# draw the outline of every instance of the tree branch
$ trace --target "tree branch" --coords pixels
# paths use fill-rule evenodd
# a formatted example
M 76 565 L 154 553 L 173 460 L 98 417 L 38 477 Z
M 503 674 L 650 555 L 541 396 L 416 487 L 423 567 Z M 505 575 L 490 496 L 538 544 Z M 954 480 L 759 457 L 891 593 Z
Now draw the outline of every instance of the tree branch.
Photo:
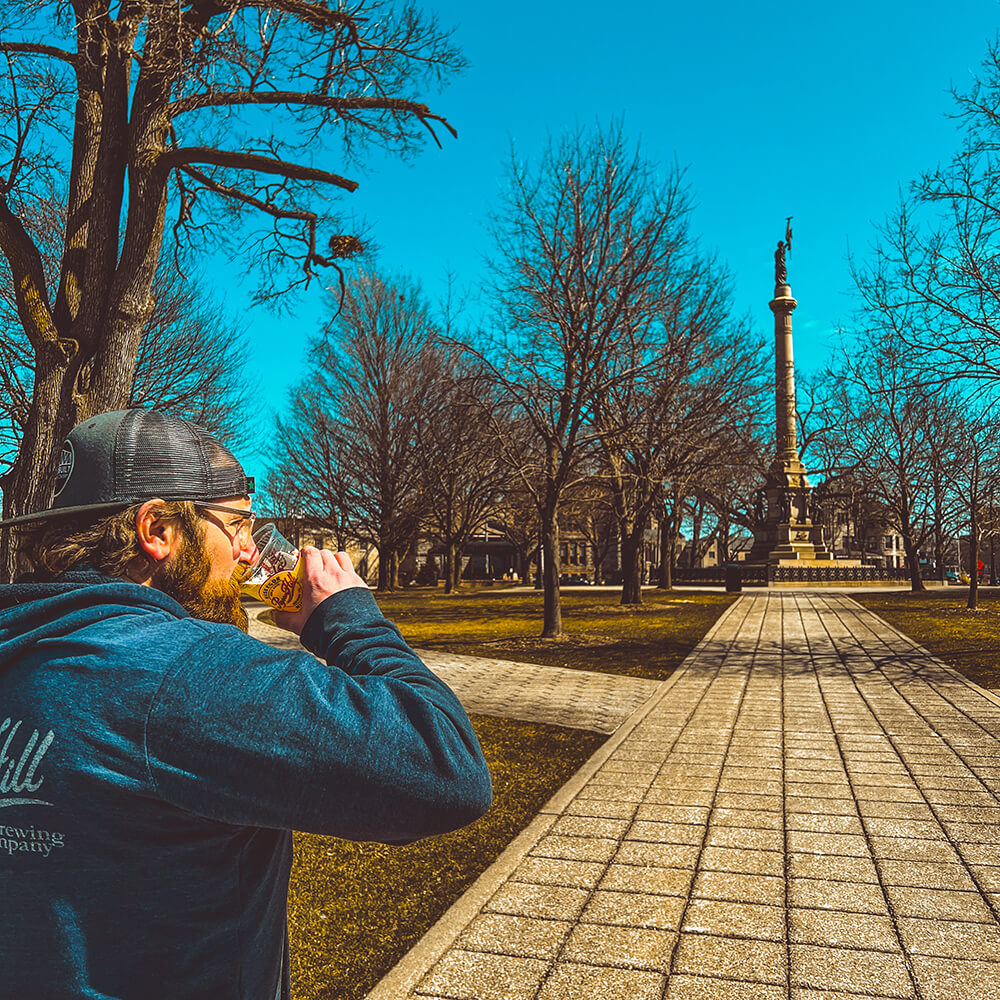
M 211 16 L 220 13 L 238 10 L 242 8 L 255 8 L 267 11 L 278 11 L 289 14 L 319 30 L 330 27 L 347 26 L 353 25 L 362 19 L 343 11 L 332 10 L 325 3 L 308 0 L 208 0 L 208 2 L 194 3 L 195 9 L 208 7 Z
M 432 113 L 426 104 L 405 99 L 381 97 L 344 97 L 318 93 L 290 91 L 228 91 L 224 92 L 207 92 L 178 99 L 169 105 L 167 111 L 173 117 L 183 113 L 209 107 L 263 104 L 283 104 L 322 107 L 337 111 L 376 111 L 383 110 L 414 115 L 426 124 L 428 120 L 436 121 L 443 125 L 453 137 L 457 137 L 457 130 L 441 116 Z
M 322 182 L 332 184 L 353 193 L 357 189 L 358 183 L 333 173 L 253 153 L 219 150 L 209 147 L 182 147 L 166 151 L 160 158 L 161 165 L 167 169 L 185 167 L 191 163 L 207 163 L 220 166 L 278 175 L 297 180 Z
M 16 54 L 30 54 L 47 56 L 64 61 L 76 70 L 78 63 L 78 58 L 76 54 L 57 47 L 39 43 L 21 42 L 0 42 L 0 52 L 4 52 Z
M 43 264 L 40 253 L 19 219 L 11 210 L 4 199 L 0 198 L 0 250 L 8 261 L 13 281 L 18 315 L 30 343 L 39 352 L 45 343 L 54 344 L 60 341 L 53 319 L 49 303 Z
M 194 167 L 188 164 L 182 164 L 177 169 L 189 175 L 214 193 L 239 201 L 264 212 L 276 218 L 304 221 L 316 221 L 316 214 L 303 210 L 284 209 L 248 194 L 240 189 L 220 182 Z

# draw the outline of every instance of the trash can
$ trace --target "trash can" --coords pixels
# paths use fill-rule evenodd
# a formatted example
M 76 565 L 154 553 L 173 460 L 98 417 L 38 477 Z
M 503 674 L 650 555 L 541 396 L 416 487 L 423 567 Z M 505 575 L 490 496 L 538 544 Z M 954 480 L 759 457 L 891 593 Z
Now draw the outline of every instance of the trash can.
M 741 592 L 742 588 L 742 577 L 741 566 L 737 563 L 731 563 L 726 565 L 725 570 L 725 586 L 726 592 Z

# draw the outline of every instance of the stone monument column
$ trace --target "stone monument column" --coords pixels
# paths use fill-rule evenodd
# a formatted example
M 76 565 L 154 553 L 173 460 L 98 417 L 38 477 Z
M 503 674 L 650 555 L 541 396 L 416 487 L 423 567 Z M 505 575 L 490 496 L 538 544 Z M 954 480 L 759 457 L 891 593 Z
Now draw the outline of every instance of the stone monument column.
M 775 328 L 776 440 L 776 460 L 786 462 L 798 462 L 796 425 L 797 424 L 792 339 L 792 322 L 791 315 L 797 305 L 786 283 L 775 287 L 775 298 L 768 304 L 774 315 Z
M 796 564 L 831 564 L 831 556 L 824 543 L 821 524 L 812 522 L 811 486 L 797 450 L 796 407 L 793 349 L 792 314 L 797 305 L 788 282 L 786 259 L 787 243 L 778 242 L 775 254 L 775 278 L 774 297 L 768 304 L 774 316 L 775 332 L 775 456 L 766 476 L 763 492 L 763 510 L 759 510 L 753 545 L 747 559 L 747 563 Z

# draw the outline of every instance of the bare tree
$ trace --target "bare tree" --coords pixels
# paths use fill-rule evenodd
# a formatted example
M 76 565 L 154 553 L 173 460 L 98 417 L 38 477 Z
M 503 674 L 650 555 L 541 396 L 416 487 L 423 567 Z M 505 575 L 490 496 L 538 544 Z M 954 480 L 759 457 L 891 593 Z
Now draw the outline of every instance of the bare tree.
M 670 287 L 665 289 L 661 321 L 648 336 L 638 340 L 623 374 L 593 407 L 619 524 L 623 581 L 621 604 L 641 604 L 640 557 L 645 534 L 664 480 L 690 479 L 696 469 L 703 479 L 728 461 L 729 447 L 740 426 L 759 411 L 767 367 L 762 347 L 746 326 L 730 321 L 728 280 L 709 260 L 693 258 L 678 259 Z M 705 500 L 698 496 L 695 507 L 700 510 Z M 692 561 L 699 542 L 693 538 Z
M 978 606 L 979 569 L 981 544 L 984 532 L 991 529 L 991 502 L 1000 479 L 1000 423 L 992 407 L 977 407 L 975 397 L 965 399 L 962 412 L 955 414 L 956 433 L 952 438 L 956 458 L 949 466 L 951 483 L 962 502 L 969 539 L 969 589 L 967 607 L 973 611 Z
M 955 378 L 981 380 L 994 395 L 1000 382 L 1000 272 L 996 250 L 1000 236 L 1000 74 L 1000 42 L 994 41 L 968 91 L 951 90 L 955 106 L 953 116 L 960 124 L 960 145 L 950 159 L 913 182 L 898 206 L 879 228 L 874 256 L 855 267 L 857 283 L 867 302 L 876 305 L 887 319 L 898 313 L 904 317 L 890 320 L 903 337 L 920 355 L 924 380 L 944 384 Z
M 45 505 L 52 493 L 60 442 L 78 420 L 127 402 L 142 335 L 154 307 L 152 290 L 171 209 L 174 236 L 246 236 L 244 221 L 265 222 L 253 241 L 264 297 L 311 278 L 315 271 L 357 251 L 360 244 L 322 209 L 323 192 L 353 192 L 358 183 L 327 168 L 330 158 L 357 162 L 369 144 L 406 154 L 438 125 L 452 129 L 411 91 L 436 84 L 462 61 L 445 31 L 411 7 L 362 0 L 344 9 L 318 0 L 153 0 L 113 4 L 106 0 L 7 0 L 0 5 L 0 250 L 12 273 L 17 312 L 31 349 L 34 377 L 19 455 L 2 480 L 5 516 Z M 54 284 L 46 280 L 43 256 L 32 222 L 40 201 L 64 189 L 67 224 Z
M 444 549 L 445 592 L 450 593 L 460 586 L 462 549 L 476 531 L 482 530 L 493 515 L 507 484 L 510 473 L 498 456 L 489 423 L 497 404 L 487 396 L 490 385 L 474 371 L 462 372 L 462 361 L 457 351 L 428 348 L 425 362 L 427 375 L 422 417 L 416 424 L 416 455 L 423 525 Z
M 300 388 L 301 403 L 295 401 L 294 418 L 283 425 L 283 447 L 279 467 L 287 478 L 276 477 L 275 492 L 298 500 L 302 514 L 373 544 L 379 551 L 378 589 L 387 590 L 397 587 L 399 562 L 417 534 L 425 500 L 421 490 L 423 474 L 416 443 L 423 431 L 417 429 L 427 417 L 425 406 L 428 390 L 441 375 L 440 356 L 435 347 L 438 331 L 415 285 L 401 280 L 390 283 L 371 272 L 363 272 L 349 282 L 339 310 L 312 348 L 315 368 Z
M 934 478 L 937 442 L 949 420 L 948 403 L 939 393 L 921 382 L 919 369 L 914 365 L 912 351 L 892 328 L 867 331 L 845 356 L 840 404 L 844 425 L 844 460 L 870 496 L 882 504 L 902 538 L 913 591 L 924 590 L 919 558 L 921 548 L 933 534 Z
M 603 582 L 604 564 L 619 540 L 618 524 L 616 519 L 611 485 L 599 466 L 595 466 L 592 471 L 582 477 L 572 487 L 568 488 L 560 512 L 560 530 L 565 529 L 582 536 L 590 547 L 593 558 L 595 585 Z
M 681 250 L 679 227 L 688 205 L 678 169 L 659 175 L 637 152 L 629 149 L 619 128 L 591 134 L 577 133 L 549 146 L 536 171 L 514 160 L 510 168 L 506 205 L 493 219 L 499 338 L 476 351 L 504 394 L 529 423 L 538 442 L 539 465 L 523 482 L 532 491 L 540 520 L 544 585 L 543 636 L 559 636 L 562 630 L 559 594 L 559 506 L 565 492 L 579 474 L 582 456 L 598 437 L 593 410 L 636 357 L 635 341 L 657 323 L 676 257 Z

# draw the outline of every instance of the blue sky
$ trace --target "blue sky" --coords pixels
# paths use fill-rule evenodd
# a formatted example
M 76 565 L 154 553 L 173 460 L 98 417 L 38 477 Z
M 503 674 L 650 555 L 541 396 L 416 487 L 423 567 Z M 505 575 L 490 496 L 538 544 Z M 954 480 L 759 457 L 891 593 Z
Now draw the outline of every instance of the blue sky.
M 788 215 L 795 216 L 789 279 L 799 306 L 794 318 L 796 363 L 804 370 L 821 366 L 853 307 L 847 252 L 864 255 L 873 238 L 873 225 L 893 209 L 901 185 L 949 157 L 957 142 L 948 87 L 966 88 L 1000 25 L 1000 5 L 994 0 L 909 0 L 845 0 L 838 4 L 759 5 L 733 1 L 692 4 L 638 2 L 624 6 L 557 0 L 502 6 L 431 0 L 423 6 L 452 27 L 470 66 L 428 103 L 460 130 L 457 141 L 444 136 L 442 151 L 431 145 L 412 162 L 374 161 L 354 175 L 362 184 L 344 203 L 369 223 L 384 269 L 417 277 L 431 298 L 443 296 L 449 271 L 460 287 L 474 288 L 484 273 L 483 256 L 490 250 L 485 218 L 498 199 L 512 141 L 520 158 L 536 159 L 550 135 L 621 117 L 627 136 L 641 141 L 650 160 L 683 166 L 695 205 L 692 230 L 727 263 L 734 277 L 736 311 L 751 313 L 761 332 L 771 330 L 772 253 Z M 299 298 L 290 315 L 277 316 L 263 307 L 240 308 L 252 340 L 251 373 L 262 380 L 264 407 L 278 411 L 291 385 L 308 373 L 304 346 L 321 325 L 327 306 L 320 286 Z M 230 289 L 227 305 L 235 311 L 252 287 L 241 279 L 245 263 L 215 273 Z M 265 439 L 257 454 L 244 457 L 262 476 L 269 449 Z

